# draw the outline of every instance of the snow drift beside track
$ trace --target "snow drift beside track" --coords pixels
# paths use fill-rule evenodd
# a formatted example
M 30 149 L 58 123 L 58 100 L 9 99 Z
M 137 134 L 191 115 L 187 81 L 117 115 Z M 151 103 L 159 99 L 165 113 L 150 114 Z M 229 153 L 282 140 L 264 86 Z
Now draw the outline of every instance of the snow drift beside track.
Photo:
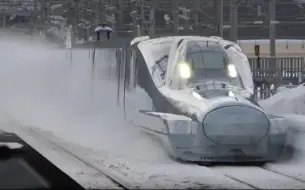
M 305 115 L 305 85 L 301 83 L 298 87 L 290 89 L 285 90 L 275 94 L 275 95 L 265 100 L 260 101 L 260 105 L 264 107 L 267 111 L 276 113 L 281 114 L 294 114 Z
M 305 151 L 305 85 L 303 83 L 297 87 L 276 93 L 275 95 L 265 100 L 259 102 L 262 107 L 269 113 L 275 114 L 283 116 L 286 120 L 289 128 L 288 142 L 292 147 L 300 149 Z

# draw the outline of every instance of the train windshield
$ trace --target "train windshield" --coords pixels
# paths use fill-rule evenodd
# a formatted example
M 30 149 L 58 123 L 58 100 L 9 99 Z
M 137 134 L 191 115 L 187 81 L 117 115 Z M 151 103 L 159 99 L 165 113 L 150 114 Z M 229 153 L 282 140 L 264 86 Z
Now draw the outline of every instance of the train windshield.
M 187 44 L 186 54 L 185 57 L 185 61 L 178 63 L 179 73 L 180 77 L 186 79 L 187 86 L 202 85 L 210 83 L 222 83 L 241 88 L 243 87 L 242 83 L 241 78 L 236 67 L 238 60 L 231 54 L 235 52 L 224 49 L 221 45 L 217 44 L 208 44 L 204 41 L 205 42 L 191 42 Z

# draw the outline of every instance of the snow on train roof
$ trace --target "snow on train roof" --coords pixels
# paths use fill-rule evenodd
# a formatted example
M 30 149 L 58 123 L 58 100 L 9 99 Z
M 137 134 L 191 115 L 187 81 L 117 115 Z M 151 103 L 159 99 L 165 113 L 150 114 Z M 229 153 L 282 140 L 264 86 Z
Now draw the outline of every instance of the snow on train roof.
M 183 38 L 186 40 L 205 41 L 205 40 L 218 42 L 222 45 L 225 46 L 229 44 L 234 46 L 236 48 L 231 48 L 230 51 L 232 51 L 238 54 L 240 54 L 239 56 L 240 60 L 242 63 L 246 63 L 247 61 L 246 55 L 242 53 L 238 44 L 228 41 L 218 37 L 211 37 L 191 36 L 171 36 L 167 37 L 162 37 L 146 40 L 139 42 L 138 47 L 143 55 L 143 56 L 151 74 L 152 74 L 152 69 L 155 63 L 156 59 L 163 57 L 166 52 L 173 42 Z M 252 75 L 247 73 L 251 73 L 249 64 L 239 64 L 239 68 L 243 74 L 244 84 L 251 93 L 253 93 L 253 86 Z
M 168 36 L 164 37 L 159 37 L 151 39 L 143 39 L 143 41 L 140 41 L 137 46 L 141 51 L 145 58 L 146 56 L 147 60 L 147 64 L 150 66 L 154 65 L 155 64 L 151 61 L 155 59 L 151 54 L 153 53 L 151 53 L 156 47 L 156 46 L 164 44 L 173 43 L 178 40 L 183 39 L 188 40 L 207 41 L 211 41 L 218 42 L 224 46 L 228 45 L 229 44 L 233 45 L 239 51 L 241 51 L 241 49 L 238 44 L 230 41 L 225 40 L 219 37 L 215 36 L 206 37 L 202 36 Z
M 224 46 L 230 44 L 234 45 L 237 49 L 237 50 L 241 51 L 241 49 L 238 44 L 225 40 L 219 37 L 213 36 L 209 37 L 199 36 L 168 36 L 164 37 L 159 37 L 151 39 L 143 39 L 143 41 L 140 41 L 137 46 L 141 51 L 144 56 L 147 60 L 146 60 L 149 67 L 153 67 L 155 58 L 152 54 L 153 49 L 158 48 L 155 46 L 158 46 L 164 44 L 173 43 L 178 40 L 183 39 L 188 40 L 207 41 L 211 41 L 218 42 Z
M 225 45 L 223 46 L 230 44 L 234 45 L 236 48 L 240 49 L 239 45 L 236 43 L 226 40 L 222 39 L 221 37 L 215 36 L 206 36 L 208 37 L 202 36 L 168 36 L 164 37 L 160 37 L 146 40 L 144 40 L 138 44 L 153 44 L 165 42 L 178 40 L 182 39 L 189 40 L 200 40 L 204 41 L 204 40 L 209 41 L 220 42 L 218 43 Z

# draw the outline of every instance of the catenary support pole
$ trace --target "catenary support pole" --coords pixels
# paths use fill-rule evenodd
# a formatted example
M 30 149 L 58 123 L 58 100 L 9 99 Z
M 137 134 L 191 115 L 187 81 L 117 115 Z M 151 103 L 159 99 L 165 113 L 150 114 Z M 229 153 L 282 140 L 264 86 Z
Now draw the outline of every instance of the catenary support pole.
M 234 42 L 237 42 L 238 38 L 238 28 L 237 23 L 238 19 L 237 4 L 237 0 L 230 0 L 230 25 L 231 23 L 230 32 L 230 40 Z

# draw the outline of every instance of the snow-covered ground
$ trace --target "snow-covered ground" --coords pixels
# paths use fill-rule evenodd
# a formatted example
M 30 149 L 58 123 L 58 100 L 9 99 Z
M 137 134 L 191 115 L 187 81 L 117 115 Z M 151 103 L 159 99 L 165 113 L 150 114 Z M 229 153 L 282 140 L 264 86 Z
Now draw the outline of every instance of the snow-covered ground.
M 108 171 L 108 175 L 120 179 L 128 183 L 132 182 L 133 187 L 150 188 L 267 188 L 304 188 L 305 174 L 304 162 L 293 162 L 269 164 L 263 168 L 255 167 L 224 167 L 220 166 L 208 168 L 192 164 L 181 164 L 170 159 L 157 142 L 141 133 L 124 122 L 121 110 L 113 106 L 117 96 L 111 93 L 113 86 L 96 80 L 92 91 L 90 59 L 90 52 L 75 51 L 71 68 L 65 52 L 53 49 L 42 43 L 35 43 L 28 38 L 9 35 L 0 32 L 0 53 L 1 57 L 0 70 L 0 119 L 1 129 L 14 131 L 74 179 L 86 187 L 92 187 L 96 188 L 103 187 L 116 188 L 115 184 L 97 174 L 100 171 Z M 82 165 L 75 159 L 63 152 L 62 148 L 73 153 L 90 165 L 90 168 Z M 276 95 L 269 100 L 261 102 L 271 112 L 275 104 Z M 301 126 L 304 112 L 297 112 L 299 124 L 295 118 L 291 119 L 290 125 Z M 97 55 L 106 57 L 105 63 L 112 60 L 111 51 Z M 292 97 L 286 90 L 281 103 L 286 98 Z M 291 118 L 292 113 L 286 112 L 286 118 Z
M 260 101 L 260 105 L 262 106 L 270 112 L 275 112 L 279 114 L 292 114 L 305 115 L 305 85 L 302 84 L 292 89 L 287 89 L 277 93 L 273 96 L 266 100 L 264 100 Z

